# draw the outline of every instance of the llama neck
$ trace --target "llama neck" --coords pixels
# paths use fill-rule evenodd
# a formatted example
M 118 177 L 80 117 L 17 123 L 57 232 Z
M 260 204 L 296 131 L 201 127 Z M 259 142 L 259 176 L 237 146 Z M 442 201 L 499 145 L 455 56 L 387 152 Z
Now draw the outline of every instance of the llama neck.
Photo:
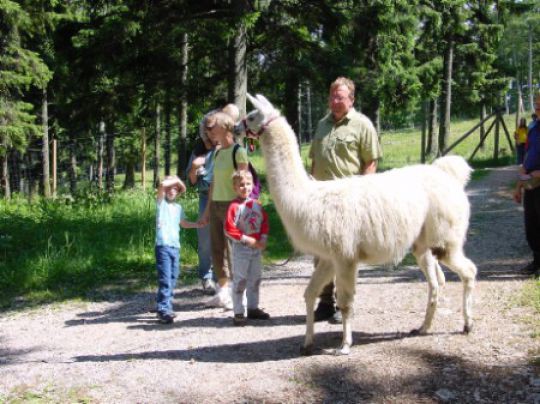
M 308 176 L 302 162 L 296 137 L 292 129 L 285 119 L 277 119 L 270 124 L 260 138 L 262 148 L 266 164 L 267 180 L 274 199 L 282 199 L 294 195 L 299 195 L 302 191 L 306 191 L 311 181 Z

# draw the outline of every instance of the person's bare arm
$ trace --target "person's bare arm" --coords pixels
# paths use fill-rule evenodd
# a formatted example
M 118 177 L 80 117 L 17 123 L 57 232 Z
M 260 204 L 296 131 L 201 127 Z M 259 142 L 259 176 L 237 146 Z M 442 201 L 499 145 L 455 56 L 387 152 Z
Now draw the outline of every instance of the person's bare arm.
M 209 221 L 210 207 L 211 207 L 214 184 L 214 182 L 211 182 L 208 194 L 208 197 L 207 204 L 204 211 L 202 215 L 199 219 L 197 223 L 198 223 L 202 226 L 208 225 Z
M 188 221 L 184 219 L 185 220 L 181 220 L 180 224 L 182 228 L 196 228 L 205 227 L 198 222 L 194 222 Z
M 242 171 L 248 170 L 248 163 L 237 163 L 237 170 Z
M 205 156 L 198 156 L 193 159 L 188 175 L 188 177 L 192 185 L 195 185 L 197 181 L 197 173 L 200 168 L 205 165 Z
M 377 168 L 377 160 L 372 160 L 368 162 L 364 166 L 362 174 L 364 175 L 367 174 L 372 174 L 376 172 Z
M 178 177 L 177 176 L 173 176 L 173 177 L 165 179 L 161 181 L 158 187 L 157 194 L 156 198 L 158 203 L 162 201 L 164 199 L 165 195 L 165 188 L 176 184 L 180 184 L 181 183 Z

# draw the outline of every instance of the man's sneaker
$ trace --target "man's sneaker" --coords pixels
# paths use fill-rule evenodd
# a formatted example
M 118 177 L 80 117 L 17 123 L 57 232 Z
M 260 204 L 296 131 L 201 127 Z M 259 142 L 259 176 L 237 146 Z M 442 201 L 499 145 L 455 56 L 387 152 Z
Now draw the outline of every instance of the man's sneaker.
M 247 321 L 244 315 L 245 314 L 235 314 L 233 318 L 233 322 L 234 326 L 245 326 Z
M 203 279 L 202 282 L 203 293 L 207 295 L 215 295 L 216 293 L 216 287 L 214 281 L 211 279 Z
M 324 303 L 320 301 L 314 313 L 314 321 L 317 322 L 324 321 L 332 319 L 334 315 L 336 312 L 336 310 L 333 304 Z
M 337 309 L 336 307 L 336 311 L 328 321 L 329 323 L 334 324 L 342 324 L 343 320 L 342 318 L 342 314 L 338 307 Z
M 170 324 L 174 322 L 174 318 L 177 316 L 173 313 L 168 313 L 158 312 L 157 315 L 159 322 L 163 324 Z
M 270 315 L 259 308 L 255 308 L 257 309 L 248 309 L 247 312 L 247 318 L 249 319 L 262 320 L 266 320 L 270 319 Z
M 532 262 L 527 265 L 519 270 L 520 273 L 528 275 L 536 274 L 539 272 L 540 266 L 534 262 Z

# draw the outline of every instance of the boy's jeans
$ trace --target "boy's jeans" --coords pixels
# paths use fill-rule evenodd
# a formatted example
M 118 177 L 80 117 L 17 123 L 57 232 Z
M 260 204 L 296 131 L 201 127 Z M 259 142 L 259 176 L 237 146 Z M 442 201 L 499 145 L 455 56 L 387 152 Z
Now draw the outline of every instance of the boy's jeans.
M 157 311 L 160 313 L 172 313 L 172 303 L 173 295 L 177 280 L 180 272 L 179 267 L 179 260 L 180 258 L 179 249 L 175 247 L 165 246 L 155 246 L 155 252 L 158 281 L 158 290 L 156 299 L 157 305 Z
M 197 229 L 198 243 L 198 258 L 199 262 L 198 271 L 198 275 L 201 280 L 212 279 L 213 275 L 211 267 L 212 260 L 211 255 L 210 226 L 207 226 Z M 208 192 L 199 192 L 199 217 L 201 217 L 204 212 L 208 199 Z

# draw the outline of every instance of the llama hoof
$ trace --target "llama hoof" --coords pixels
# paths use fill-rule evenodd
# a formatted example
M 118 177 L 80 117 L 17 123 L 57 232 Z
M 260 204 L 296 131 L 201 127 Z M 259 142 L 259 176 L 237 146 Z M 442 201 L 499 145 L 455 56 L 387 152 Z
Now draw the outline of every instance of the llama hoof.
M 302 346 L 300 350 L 300 354 L 303 356 L 311 356 L 313 353 L 313 345 L 310 345 L 306 346 Z
M 417 328 L 419 329 L 415 329 L 411 330 L 409 334 L 412 336 L 426 335 L 426 331 L 421 328 Z
M 350 351 L 350 347 L 348 346 L 344 346 L 342 347 L 334 350 L 334 355 L 337 356 L 342 356 L 349 355 Z
M 463 333 L 467 335 L 468 334 L 472 331 L 473 328 L 472 325 L 465 325 L 463 331 Z

